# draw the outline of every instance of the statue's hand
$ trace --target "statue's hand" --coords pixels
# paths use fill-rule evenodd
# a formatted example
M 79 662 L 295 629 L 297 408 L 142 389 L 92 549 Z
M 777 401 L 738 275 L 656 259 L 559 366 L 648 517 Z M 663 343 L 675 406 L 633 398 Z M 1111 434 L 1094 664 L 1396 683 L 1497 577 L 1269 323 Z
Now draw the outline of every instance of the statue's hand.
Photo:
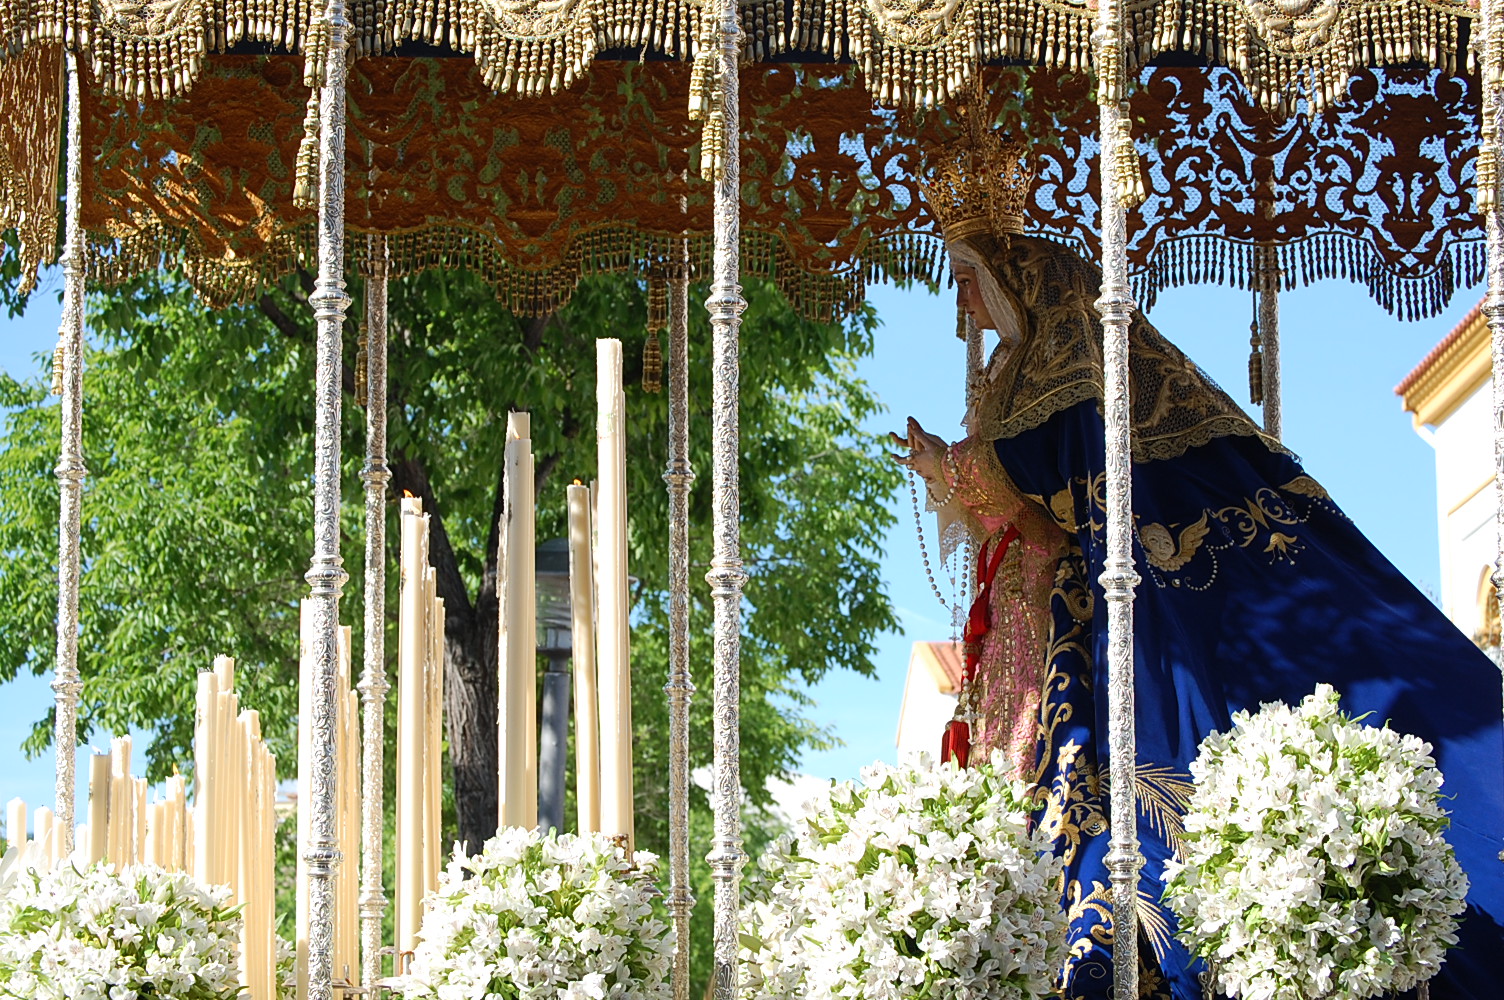
M 907 436 L 901 436 L 896 433 L 890 433 L 890 439 L 897 446 L 907 449 L 907 454 L 895 454 L 891 456 L 895 461 L 912 469 L 925 479 L 928 484 L 942 495 L 948 491 L 942 473 L 941 465 L 947 446 L 943 440 L 925 431 L 915 419 L 910 417 L 907 423 Z

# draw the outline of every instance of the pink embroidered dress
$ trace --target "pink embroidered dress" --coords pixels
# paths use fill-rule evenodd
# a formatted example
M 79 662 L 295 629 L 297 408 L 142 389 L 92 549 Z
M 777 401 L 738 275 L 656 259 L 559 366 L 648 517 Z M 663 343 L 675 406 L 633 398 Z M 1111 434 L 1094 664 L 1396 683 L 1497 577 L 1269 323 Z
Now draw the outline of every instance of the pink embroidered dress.
M 950 447 L 941 465 L 947 489 L 955 492 L 945 512 L 965 523 L 974 544 L 977 592 L 967 623 L 965 656 L 967 681 L 941 755 L 973 765 L 986 761 L 994 749 L 1004 750 L 1014 776 L 1025 777 L 1034 771 L 1038 712 L 1048 653 L 1051 620 L 1049 602 L 1057 565 L 1067 546 L 1067 536 L 1041 505 L 1019 492 L 999 462 L 991 441 L 967 438 Z

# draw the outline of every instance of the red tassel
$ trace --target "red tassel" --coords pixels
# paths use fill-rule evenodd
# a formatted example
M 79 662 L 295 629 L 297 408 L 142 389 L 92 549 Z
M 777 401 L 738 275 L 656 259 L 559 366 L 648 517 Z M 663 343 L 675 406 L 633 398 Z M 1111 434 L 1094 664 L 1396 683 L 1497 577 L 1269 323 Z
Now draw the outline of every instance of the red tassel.
M 967 767 L 970 753 L 970 739 L 969 724 L 962 720 L 952 719 L 946 726 L 942 736 L 941 747 L 941 763 L 955 762 L 961 768 Z

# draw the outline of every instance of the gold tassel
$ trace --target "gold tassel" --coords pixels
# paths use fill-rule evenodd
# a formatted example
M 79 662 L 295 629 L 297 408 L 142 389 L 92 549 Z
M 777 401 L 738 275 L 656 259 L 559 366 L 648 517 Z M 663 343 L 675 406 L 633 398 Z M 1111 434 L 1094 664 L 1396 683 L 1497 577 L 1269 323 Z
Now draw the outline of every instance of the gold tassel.
M 642 388 L 647 393 L 656 394 L 662 391 L 663 359 L 657 330 L 650 330 L 644 346 L 643 361 Z
M 1123 103 L 1118 124 L 1118 133 L 1115 160 L 1116 177 L 1120 201 L 1125 209 L 1135 209 L 1146 200 L 1147 192 L 1143 178 L 1142 167 L 1132 135 L 1132 126 L 1128 105 Z
M 316 207 L 318 190 L 318 175 L 319 125 L 320 117 L 318 89 L 314 89 L 310 95 L 305 113 L 304 136 L 299 147 L 296 161 L 293 203 L 298 209 L 309 210 Z
M 724 117 L 720 103 L 720 76 L 718 23 L 716 17 L 707 12 L 702 16 L 697 41 L 697 50 L 690 79 L 689 119 L 702 122 L 700 173 L 703 180 L 714 182 L 720 178 L 725 132 Z
M 650 274 L 647 280 L 647 318 L 646 329 L 651 333 L 666 330 L 668 321 L 668 286 L 662 275 Z
M 1252 346 L 1248 364 L 1250 401 L 1254 405 L 1262 405 L 1264 401 L 1264 359 L 1258 322 L 1256 318 L 1250 325 L 1251 335 L 1250 342 Z
M 53 352 L 51 394 L 61 397 L 64 387 L 65 355 L 66 349 L 61 337 Z
M 358 339 L 358 347 L 355 360 L 354 388 L 357 406 L 365 407 L 368 402 L 368 336 L 366 324 L 361 323 Z
M 1479 214 L 1488 214 L 1496 208 L 1499 179 L 1497 156 L 1491 144 L 1485 144 L 1476 156 L 1476 203 Z

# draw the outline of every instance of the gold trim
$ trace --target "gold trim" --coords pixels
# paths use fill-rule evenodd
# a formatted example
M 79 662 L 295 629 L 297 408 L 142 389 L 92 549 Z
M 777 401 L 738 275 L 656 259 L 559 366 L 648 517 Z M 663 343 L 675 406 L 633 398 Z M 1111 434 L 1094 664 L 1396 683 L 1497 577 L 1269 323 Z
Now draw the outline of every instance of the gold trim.
M 1412 414 L 1414 426 L 1437 425 L 1451 415 L 1474 393 L 1488 381 L 1491 367 L 1490 344 L 1486 319 L 1480 311 L 1472 314 L 1458 332 L 1453 343 L 1446 345 L 1424 369 L 1415 376 L 1402 394 L 1404 410 Z

